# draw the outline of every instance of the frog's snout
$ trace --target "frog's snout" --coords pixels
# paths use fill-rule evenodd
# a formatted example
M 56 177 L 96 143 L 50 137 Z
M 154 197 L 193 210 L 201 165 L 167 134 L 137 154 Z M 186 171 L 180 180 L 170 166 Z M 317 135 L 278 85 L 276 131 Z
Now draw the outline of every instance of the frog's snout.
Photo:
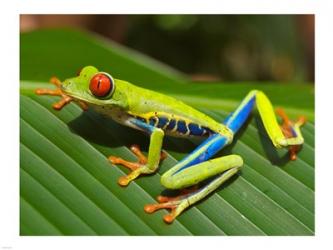
M 60 87 L 61 90 L 64 91 L 67 89 L 65 87 L 64 84 L 61 84 Z
M 60 85 L 61 90 L 65 91 L 70 89 L 70 86 L 74 83 L 71 81 L 64 81 L 63 83 L 62 81 L 61 87 Z

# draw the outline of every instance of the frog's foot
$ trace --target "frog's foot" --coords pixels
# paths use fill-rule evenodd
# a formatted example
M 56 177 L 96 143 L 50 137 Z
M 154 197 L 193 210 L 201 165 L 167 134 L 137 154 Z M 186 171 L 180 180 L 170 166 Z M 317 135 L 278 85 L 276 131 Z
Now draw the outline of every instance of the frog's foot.
M 144 209 L 146 213 L 152 213 L 160 209 L 171 209 L 171 213 L 164 215 L 163 220 L 168 224 L 172 223 L 179 214 L 191 204 L 187 198 L 195 193 L 199 190 L 197 186 L 192 187 L 194 188 L 187 189 L 183 189 L 180 194 L 180 195 L 174 197 L 162 196 L 161 195 L 157 197 L 157 201 L 160 203 L 153 204 L 149 204 L 145 205 Z
M 59 101 L 53 104 L 53 108 L 57 110 L 60 110 L 69 103 L 73 101 L 73 98 L 65 94 L 61 89 L 61 82 L 58 78 L 54 77 L 53 76 L 50 80 L 50 82 L 54 84 L 57 88 L 55 90 L 40 88 L 35 90 L 35 93 L 38 95 L 46 95 L 59 96 L 63 98 Z M 83 110 L 87 110 L 88 108 L 87 104 L 82 101 L 77 101 L 79 105 Z
M 286 138 L 291 138 L 296 136 L 296 134 L 295 129 L 300 127 L 306 122 L 306 118 L 303 116 L 299 117 L 297 121 L 295 122 L 291 121 L 288 117 L 283 109 L 279 108 L 277 110 L 276 108 L 276 113 L 281 117 L 283 122 L 282 122 L 281 126 L 280 126 L 283 133 Z M 289 146 L 289 152 L 291 161 L 292 160 L 296 160 L 297 156 L 296 156 L 301 147 L 301 145 L 291 145 L 293 146 Z
M 118 164 L 123 166 L 131 170 L 130 174 L 120 177 L 118 181 L 118 184 L 122 186 L 126 186 L 130 183 L 129 182 L 137 178 L 139 175 L 152 173 L 152 169 L 151 171 L 146 165 L 148 161 L 147 157 L 142 153 L 138 145 L 131 145 L 130 150 L 137 156 L 138 160 L 137 162 L 131 162 L 115 156 L 109 156 L 108 158 L 112 164 Z M 160 161 L 164 160 L 166 157 L 166 153 L 162 150 Z
M 193 193 L 198 190 L 198 185 L 195 185 L 189 188 L 185 188 L 181 190 L 179 195 L 175 196 L 165 196 L 161 195 L 157 196 L 157 200 L 159 203 L 163 203 L 171 201 L 179 200 L 184 198 L 188 196 L 189 196 L 189 194 Z

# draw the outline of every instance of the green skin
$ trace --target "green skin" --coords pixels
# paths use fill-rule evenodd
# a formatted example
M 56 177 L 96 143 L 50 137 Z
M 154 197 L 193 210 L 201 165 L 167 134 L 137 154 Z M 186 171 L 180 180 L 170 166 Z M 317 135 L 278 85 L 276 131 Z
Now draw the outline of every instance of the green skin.
M 155 172 L 159 165 L 163 139 L 164 135 L 188 137 L 190 135 L 155 127 L 146 128 L 133 123 L 133 119 L 140 118 L 149 119 L 152 115 L 161 116 L 166 116 L 177 121 L 182 120 L 187 124 L 194 123 L 202 127 L 208 128 L 212 134 L 218 134 L 227 138 L 227 144 L 231 143 L 233 138 L 233 132 L 225 125 L 217 122 L 210 117 L 176 99 L 156 92 L 141 88 L 122 80 L 114 79 L 114 91 L 105 97 L 99 98 L 92 94 L 89 88 L 90 81 L 94 75 L 100 73 L 94 66 L 87 66 L 80 72 L 79 76 L 68 79 L 61 83 L 61 92 L 77 101 L 83 101 L 98 112 L 109 116 L 114 120 L 124 125 L 147 132 L 150 136 L 150 142 L 147 160 L 146 164 L 140 164 L 139 168 L 133 170 L 129 175 L 122 177 L 121 185 L 127 185 L 141 174 L 150 174 Z M 197 157 L 210 146 L 214 144 L 214 139 L 205 145 L 165 173 L 161 178 L 161 184 L 169 189 L 182 189 L 199 183 L 213 176 L 219 176 L 202 188 L 192 194 L 182 196 L 176 200 L 170 200 L 163 204 L 149 205 L 144 209 L 149 213 L 161 208 L 172 208 L 172 213 L 164 217 L 166 222 L 171 222 L 187 207 L 205 197 L 233 175 L 239 171 L 243 164 L 242 158 L 237 155 L 230 155 L 199 163 L 188 168 L 181 168 L 187 163 Z M 256 97 L 256 103 L 264 124 L 269 136 L 276 147 L 299 145 L 303 143 L 303 138 L 300 131 L 301 122 L 294 124 L 293 129 L 296 134 L 293 138 L 285 138 L 278 124 L 271 104 L 266 96 L 260 91 L 251 91 L 234 113 L 239 113 L 252 97 Z M 45 92 L 40 94 L 50 94 Z

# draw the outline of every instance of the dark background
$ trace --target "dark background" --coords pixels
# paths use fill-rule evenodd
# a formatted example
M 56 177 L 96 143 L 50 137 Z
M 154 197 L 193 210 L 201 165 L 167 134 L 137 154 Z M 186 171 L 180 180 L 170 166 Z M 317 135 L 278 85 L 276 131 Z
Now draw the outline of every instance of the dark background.
M 288 83 L 299 83 L 314 84 L 314 15 L 21 15 L 20 26 L 22 32 L 41 28 L 56 27 L 76 27 L 93 31 L 117 42 L 146 54 L 187 74 L 194 80 L 205 81 L 254 81 L 258 82 L 272 81 Z

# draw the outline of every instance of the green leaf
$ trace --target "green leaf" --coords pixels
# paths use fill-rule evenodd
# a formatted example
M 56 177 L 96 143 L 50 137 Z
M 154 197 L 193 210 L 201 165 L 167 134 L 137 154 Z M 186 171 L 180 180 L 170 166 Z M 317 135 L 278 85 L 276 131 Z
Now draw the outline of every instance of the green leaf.
M 42 30 L 21 35 L 20 134 L 20 235 L 314 235 L 314 91 L 312 87 L 286 84 L 264 84 L 190 83 L 184 75 L 160 63 L 121 46 L 92 35 L 70 30 Z M 140 86 L 156 90 L 176 97 L 198 108 L 220 122 L 234 109 L 249 90 L 255 88 L 264 90 L 275 105 L 284 107 L 290 116 L 306 115 L 309 120 L 303 128 L 305 143 L 296 161 L 288 161 L 287 149 L 275 150 L 269 141 L 256 112 L 236 137 L 234 143 L 223 150 L 219 155 L 234 153 L 242 156 L 245 163 L 240 174 L 221 187 L 211 195 L 186 211 L 171 225 L 164 224 L 162 217 L 168 211 L 159 211 L 151 215 L 142 211 L 145 204 L 155 202 L 155 197 L 164 190 L 160 183 L 161 175 L 192 150 L 200 141 L 171 138 L 165 139 L 164 148 L 169 154 L 156 174 L 139 178 L 126 188 L 119 187 L 116 179 L 128 172 L 124 168 L 111 166 L 106 157 L 110 155 L 115 155 L 131 160 L 136 159 L 127 146 L 137 143 L 146 151 L 150 139 L 140 132 L 120 125 L 92 111 L 82 112 L 78 106 L 71 104 L 60 111 L 53 110 L 51 106 L 58 98 L 46 96 L 36 96 L 33 91 L 38 87 L 50 87 L 46 80 L 55 74 L 62 79 L 71 76 L 84 65 L 94 65 L 118 78 L 128 80 Z

